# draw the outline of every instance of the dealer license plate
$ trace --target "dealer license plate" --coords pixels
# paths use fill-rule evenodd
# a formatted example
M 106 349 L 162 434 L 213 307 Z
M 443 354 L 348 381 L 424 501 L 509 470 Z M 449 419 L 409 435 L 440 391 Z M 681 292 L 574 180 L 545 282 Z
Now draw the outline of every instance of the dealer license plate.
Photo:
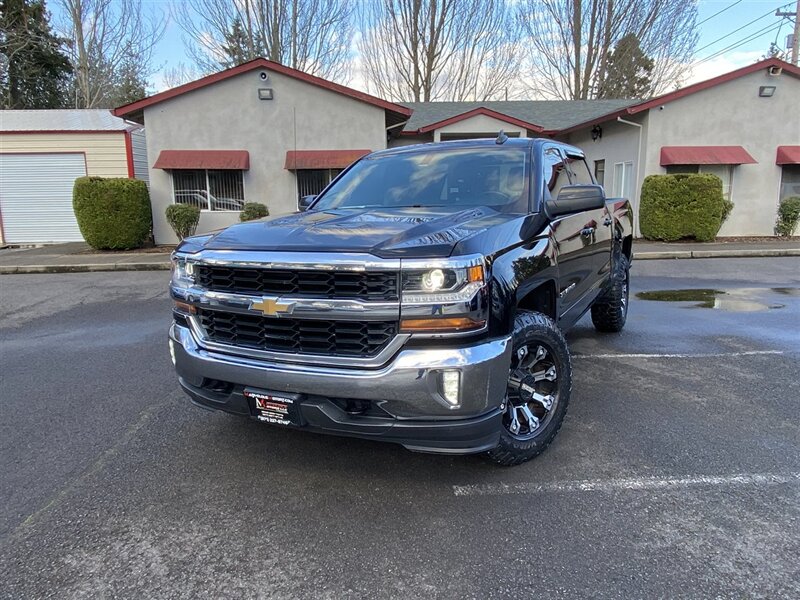
M 243 393 L 250 403 L 254 416 L 259 420 L 267 423 L 279 425 L 288 425 L 297 424 L 295 416 L 296 412 L 295 400 L 291 398 L 276 395 L 270 392 L 245 388 Z

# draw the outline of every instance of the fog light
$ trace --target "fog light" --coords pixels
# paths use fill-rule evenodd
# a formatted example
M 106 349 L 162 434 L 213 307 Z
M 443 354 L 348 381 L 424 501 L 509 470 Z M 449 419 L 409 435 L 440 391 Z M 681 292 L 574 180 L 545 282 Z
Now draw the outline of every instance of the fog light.
M 441 373 L 442 385 L 442 394 L 445 400 L 452 406 L 457 406 L 460 401 L 460 372 L 456 370 L 448 370 Z
M 174 342 L 171 338 L 169 341 L 169 348 L 171 359 L 174 367 L 175 365 L 176 367 L 176 356 L 174 346 Z

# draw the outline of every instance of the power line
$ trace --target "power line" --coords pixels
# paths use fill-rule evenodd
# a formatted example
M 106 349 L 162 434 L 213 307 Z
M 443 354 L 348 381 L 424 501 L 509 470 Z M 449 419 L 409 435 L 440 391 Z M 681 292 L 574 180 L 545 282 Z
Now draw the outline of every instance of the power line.
M 776 34 L 775 38 L 773 42 L 773 46 L 777 46 L 777 44 L 783 25 L 786 21 L 786 19 L 782 19 L 779 23 L 779 27 L 776 33 Z
M 769 25 L 762 29 L 741 39 L 722 49 L 717 51 L 710 55 L 694 63 L 694 65 L 698 65 L 714 59 L 722 55 L 731 50 L 733 50 L 763 35 L 770 33 L 775 30 L 780 28 L 781 23 Z
M 782 26 L 782 22 L 775 24 L 776 23 L 771 24 L 752 34 L 749 34 L 748 37 L 741 39 L 726 47 L 694 63 L 693 66 L 699 65 L 718 57 L 727 52 L 743 45 L 757 38 L 762 35 L 769 33 L 778 29 Z
M 744 0 L 738 0 L 732 4 L 731 4 L 696 24 L 698 26 L 703 24 L 721 14 L 732 8 Z
M 789 4 L 785 4 L 772 9 L 771 9 L 766 13 L 758 17 L 736 29 L 710 43 L 695 51 L 695 53 L 698 53 L 705 49 L 710 47 L 744 29 L 768 16 L 773 15 L 774 11 L 789 6 Z

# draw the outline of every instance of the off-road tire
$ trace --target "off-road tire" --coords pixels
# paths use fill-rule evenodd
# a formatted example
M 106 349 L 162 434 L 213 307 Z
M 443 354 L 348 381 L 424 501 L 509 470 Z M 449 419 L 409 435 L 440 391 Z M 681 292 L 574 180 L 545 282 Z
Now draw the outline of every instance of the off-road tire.
M 618 264 L 614 271 L 612 285 L 594 303 L 591 308 L 591 317 L 595 328 L 598 332 L 609 333 L 616 333 L 621 331 L 626 323 L 629 300 L 629 275 L 630 265 L 626 256 L 621 255 L 618 260 Z
M 519 465 L 537 456 L 545 450 L 556 436 L 563 422 L 568 406 L 572 384 L 572 371 L 570 355 L 567 343 L 561 331 L 551 318 L 541 313 L 529 311 L 520 311 L 516 314 L 512 341 L 514 354 L 522 346 L 539 342 L 551 352 L 558 374 L 555 386 L 559 397 L 553 408 L 553 414 L 548 423 L 530 439 L 520 439 L 513 435 L 503 424 L 498 446 L 488 452 L 488 456 L 498 464 L 506 466 Z M 506 396 L 505 403 L 510 402 Z

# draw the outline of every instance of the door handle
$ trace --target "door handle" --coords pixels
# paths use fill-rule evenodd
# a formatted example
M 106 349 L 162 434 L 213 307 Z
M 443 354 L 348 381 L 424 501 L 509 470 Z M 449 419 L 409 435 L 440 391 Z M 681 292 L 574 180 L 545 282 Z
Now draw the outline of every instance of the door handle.
M 603 223 L 605 227 L 606 226 L 611 226 L 613 222 L 614 221 L 610 218 L 612 217 L 606 217 Z
M 595 232 L 595 228 L 593 227 L 586 227 L 581 230 L 581 235 L 586 237 L 590 236 Z

